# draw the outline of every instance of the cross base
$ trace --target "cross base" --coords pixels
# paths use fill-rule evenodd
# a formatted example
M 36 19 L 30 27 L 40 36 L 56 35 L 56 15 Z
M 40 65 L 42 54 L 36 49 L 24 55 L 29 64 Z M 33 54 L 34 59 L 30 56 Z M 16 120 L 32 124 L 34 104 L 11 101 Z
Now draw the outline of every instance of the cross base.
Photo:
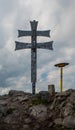
M 36 86 L 34 81 L 32 84 L 32 94 L 35 95 L 35 88 Z

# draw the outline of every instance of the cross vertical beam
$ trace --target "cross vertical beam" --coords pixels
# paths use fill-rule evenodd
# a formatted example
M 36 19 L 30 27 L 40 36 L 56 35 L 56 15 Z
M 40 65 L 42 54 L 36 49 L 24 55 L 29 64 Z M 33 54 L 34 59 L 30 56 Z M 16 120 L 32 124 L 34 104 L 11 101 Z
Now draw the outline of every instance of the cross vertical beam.
M 63 82 L 63 67 L 61 67 L 60 70 L 60 92 L 62 92 Z
M 37 51 L 36 46 L 37 40 L 36 36 L 37 24 L 39 22 L 35 21 L 34 22 L 30 22 L 31 24 L 32 35 L 31 40 L 32 45 L 31 52 L 31 75 L 32 89 L 32 93 L 35 94 L 36 78 L 36 72 L 37 62 L 36 64 L 37 60 Z

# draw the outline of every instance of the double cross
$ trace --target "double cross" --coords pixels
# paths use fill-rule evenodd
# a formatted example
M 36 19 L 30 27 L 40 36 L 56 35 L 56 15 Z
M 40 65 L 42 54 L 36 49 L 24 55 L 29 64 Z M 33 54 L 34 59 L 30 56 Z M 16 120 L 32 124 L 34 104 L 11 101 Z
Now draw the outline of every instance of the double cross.
M 27 49 L 31 48 L 31 75 L 32 89 L 32 94 L 35 94 L 36 78 L 37 70 L 37 48 L 53 50 L 52 43 L 53 45 L 53 41 L 42 43 L 37 43 L 37 36 L 38 36 L 50 37 L 49 33 L 50 35 L 50 30 L 44 31 L 37 31 L 37 27 L 38 21 L 32 20 L 34 21 L 30 21 L 31 29 L 31 31 L 18 30 L 18 37 L 29 36 L 31 36 L 31 45 L 30 43 L 26 43 L 15 41 L 16 45 L 16 46 L 15 50 L 26 49 Z

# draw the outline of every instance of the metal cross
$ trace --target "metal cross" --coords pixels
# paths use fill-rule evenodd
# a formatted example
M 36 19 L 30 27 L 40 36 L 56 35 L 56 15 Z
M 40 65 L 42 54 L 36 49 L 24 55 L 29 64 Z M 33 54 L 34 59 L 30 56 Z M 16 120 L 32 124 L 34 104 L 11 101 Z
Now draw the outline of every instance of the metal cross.
M 24 49 L 25 49 L 31 48 L 31 75 L 32 89 L 32 93 L 35 94 L 36 79 L 36 75 L 37 61 L 37 48 L 46 49 L 48 49 L 53 50 L 52 43 L 53 45 L 53 41 L 42 43 L 37 43 L 37 36 L 41 36 L 50 37 L 49 32 L 50 34 L 50 30 L 44 31 L 37 31 L 37 27 L 38 21 L 32 20 L 34 21 L 30 21 L 31 29 L 31 31 L 18 30 L 18 37 L 27 36 L 31 36 L 31 45 L 30 43 L 26 43 L 15 41 L 16 45 L 16 46 L 15 50 Z

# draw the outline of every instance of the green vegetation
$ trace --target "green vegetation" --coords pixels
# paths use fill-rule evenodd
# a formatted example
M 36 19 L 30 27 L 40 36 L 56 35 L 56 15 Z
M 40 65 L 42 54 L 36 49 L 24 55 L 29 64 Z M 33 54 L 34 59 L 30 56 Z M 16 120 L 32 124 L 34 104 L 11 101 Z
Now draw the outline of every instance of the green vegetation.
M 74 130 L 71 128 L 63 128 L 65 127 L 61 128 L 61 130 Z
M 37 99 L 32 100 L 32 105 L 36 105 L 43 104 L 47 104 L 47 101 L 39 98 Z
M 10 108 L 12 107 L 8 108 L 7 113 L 8 114 L 12 114 L 15 109 L 16 108 Z

